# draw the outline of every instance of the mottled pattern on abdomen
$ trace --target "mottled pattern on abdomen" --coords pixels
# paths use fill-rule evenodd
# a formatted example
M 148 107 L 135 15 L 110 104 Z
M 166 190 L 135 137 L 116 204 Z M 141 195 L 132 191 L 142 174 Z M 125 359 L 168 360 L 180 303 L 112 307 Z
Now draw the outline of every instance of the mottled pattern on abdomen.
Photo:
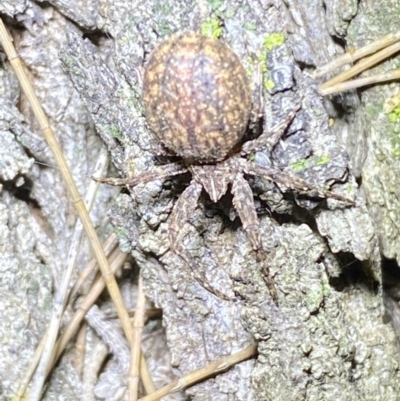
M 147 120 L 152 130 L 164 145 L 185 159 L 192 159 L 200 161 L 216 161 L 224 159 L 235 145 L 242 139 L 248 122 L 251 105 L 249 85 L 245 70 L 236 55 L 221 41 L 196 34 L 186 34 L 172 37 L 155 49 L 147 65 L 144 78 L 143 97 Z

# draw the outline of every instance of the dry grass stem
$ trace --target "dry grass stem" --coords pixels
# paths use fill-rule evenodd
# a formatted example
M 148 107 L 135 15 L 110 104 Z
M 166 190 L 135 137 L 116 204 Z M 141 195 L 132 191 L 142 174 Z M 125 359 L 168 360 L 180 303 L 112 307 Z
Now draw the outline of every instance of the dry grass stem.
M 62 153 L 59 145 L 54 136 L 47 118 L 34 92 L 24 71 L 22 63 L 13 46 L 2 20 L 0 18 L 0 40 L 10 62 L 14 70 L 23 91 L 29 102 L 42 130 L 44 136 L 48 144 L 52 151 L 63 178 L 70 193 L 71 200 L 74 204 L 92 246 L 94 253 L 107 286 L 120 318 L 126 336 L 130 342 L 132 335 L 132 330 L 127 311 L 125 307 L 115 278 L 112 274 L 101 246 L 100 241 L 90 220 L 88 212 L 82 200 L 76 185 Z
M 64 350 L 67 344 L 72 338 L 83 320 L 86 313 L 94 303 L 105 288 L 105 284 L 104 280 L 101 276 L 93 285 L 91 289 L 83 301 L 64 331 L 58 339 L 54 348 L 56 353 L 53 355 L 51 363 L 48 369 L 47 374 L 53 367 Z M 26 389 L 40 359 L 40 349 L 44 347 L 45 337 L 44 337 L 36 351 L 34 356 L 31 361 L 28 369 L 24 376 L 16 395 L 13 401 L 18 401 L 24 398 Z M 127 255 L 120 252 L 117 248 L 111 257 L 114 261 L 109 264 L 114 275 L 125 262 Z M 147 375 L 146 371 L 143 375 Z
M 111 271 L 106 258 L 102 249 L 100 241 L 90 220 L 89 215 L 68 167 L 59 145 L 54 136 L 47 118 L 34 92 L 24 71 L 22 63 L 13 46 L 2 20 L 0 18 L 0 40 L 7 56 L 15 72 L 23 92 L 27 98 L 38 121 L 44 136 L 53 154 L 70 194 L 71 200 L 75 206 L 92 247 L 109 292 L 121 321 L 124 332 L 130 343 L 132 336 L 132 329 L 127 311 L 125 307 L 115 278 Z M 38 400 L 39 394 L 31 394 L 30 400 Z M 43 384 L 38 384 L 37 388 L 42 388 Z
M 14 401 L 19 401 L 23 397 L 31 379 L 34 373 L 39 362 L 40 357 L 44 346 L 45 345 L 47 333 L 42 339 L 40 343 L 36 349 L 33 357 L 31 360 L 28 368 L 24 375 L 15 397 L 14 396 Z M 115 234 L 113 234 L 103 243 L 103 248 L 106 255 L 109 256 L 112 251 L 116 247 L 117 243 L 117 238 Z M 90 261 L 81 274 L 87 271 L 91 272 L 95 267 L 97 263 L 95 259 Z M 77 292 L 84 281 L 79 278 L 74 286 L 72 291 L 71 298 Z
M 84 298 L 75 312 L 75 313 L 60 337 L 55 348 L 56 352 L 51 364 L 50 369 L 52 368 L 65 348 L 67 344 L 72 338 L 77 331 L 87 312 L 93 305 L 105 287 L 104 277 L 99 277 L 94 283 L 88 293 Z M 118 250 L 115 250 L 113 254 L 118 252 L 118 256 L 114 257 L 113 262 L 109 264 L 114 275 L 121 267 L 127 258 L 127 255 L 122 253 Z
M 138 290 L 136 308 L 133 324 L 133 337 L 131 347 L 131 357 L 128 383 L 129 395 L 128 397 L 129 401 L 138 401 L 139 378 L 140 364 L 141 347 L 142 333 L 144 325 L 145 315 L 145 305 L 146 301 L 143 289 L 143 281 L 141 276 L 139 274 L 138 283 Z
M 82 238 L 83 228 L 79 219 L 76 223 L 67 259 L 67 266 L 65 270 L 59 287 L 54 298 L 53 309 L 52 314 L 46 336 L 46 343 L 43 349 L 42 354 L 33 382 L 30 393 L 30 400 L 33 401 L 39 400 L 43 385 L 47 375 L 47 369 L 53 353 L 53 348 L 57 338 L 62 316 L 66 305 L 69 293 L 68 289 L 73 271 L 75 267 Z M 98 184 L 91 180 L 88 191 L 85 197 L 85 205 L 87 210 L 91 210 L 95 197 L 98 188 Z M 95 169 L 95 173 L 102 173 L 106 167 L 108 162 L 108 155 L 104 148 L 100 153 Z
M 177 392 L 193 385 L 198 382 L 202 381 L 207 378 L 215 375 L 224 371 L 238 363 L 239 363 L 257 354 L 257 345 L 251 345 L 232 355 L 220 358 L 205 367 L 195 371 L 181 378 L 174 381 L 151 394 L 141 398 L 139 401 L 155 401 L 162 397 L 166 396 L 167 394 Z
M 347 64 L 351 64 L 360 59 L 376 52 L 391 45 L 396 42 L 400 40 L 400 32 L 393 34 L 389 34 L 357 50 L 348 52 L 319 68 L 312 74 L 313 78 L 316 78 L 324 75 L 342 66 Z
M 319 89 L 323 92 L 327 90 L 331 87 L 340 83 L 346 81 L 356 75 L 357 75 L 371 67 L 386 59 L 395 53 L 400 52 L 400 42 L 397 42 L 373 55 L 369 57 L 364 59 L 354 66 L 340 74 L 320 85 Z
M 13 398 L 13 401 L 19 401 L 26 398 L 26 391 L 32 378 L 39 363 L 47 338 L 47 332 L 46 332 L 38 346 L 37 346 L 34 354 L 30 361 L 29 365 L 27 369 L 24 374 L 23 379 L 22 379 L 16 394 Z
M 71 299 L 76 295 L 83 284 L 87 279 L 97 268 L 97 263 L 96 259 L 92 259 L 80 273 L 78 278 L 75 283 L 71 291 L 70 299 Z M 107 258 L 108 258 L 118 245 L 118 239 L 116 234 L 112 233 L 106 241 L 102 244 L 103 250 Z M 110 265 L 110 259 L 109 262 Z
M 87 325 L 84 321 L 78 332 L 78 333 L 75 346 L 75 363 L 76 369 L 80 378 L 82 379 L 84 366 L 85 353 L 86 349 L 86 339 Z
M 341 83 L 327 87 L 326 89 L 322 89 L 322 85 L 320 88 L 321 93 L 324 95 L 328 95 L 345 91 L 365 86 L 388 81 L 395 80 L 400 78 L 400 69 L 396 69 L 386 73 L 372 76 L 370 77 L 362 78 Z
M 64 350 L 66 345 L 71 339 L 76 332 L 86 313 L 94 303 L 105 287 L 104 279 L 101 277 L 95 283 L 84 300 L 81 305 L 81 309 L 78 309 L 62 334 L 56 343 L 52 357 L 52 361 L 49 366 L 46 374 L 48 374 L 61 354 Z M 47 334 L 46 334 L 37 348 L 33 357 L 30 362 L 28 369 L 25 373 L 17 392 L 14 401 L 19 401 L 20 399 L 25 397 L 26 390 L 39 362 L 43 347 L 44 347 Z M 110 257 L 113 261 L 110 265 L 113 275 L 122 266 L 128 256 L 120 252 L 117 248 Z
M 57 342 L 55 349 L 56 349 L 56 353 L 53 358 L 50 366 L 50 370 L 53 367 L 64 350 L 67 344 L 75 334 L 83 319 L 88 310 L 91 308 L 105 287 L 104 277 L 99 277 L 92 286 L 92 287 L 79 306 L 71 320 Z M 154 385 L 148 369 L 146 361 L 143 355 L 141 353 L 140 362 L 140 375 L 147 394 L 149 394 L 155 391 Z M 109 258 L 113 260 L 110 264 L 112 272 L 115 273 L 126 262 L 127 255 L 120 252 L 117 248 Z

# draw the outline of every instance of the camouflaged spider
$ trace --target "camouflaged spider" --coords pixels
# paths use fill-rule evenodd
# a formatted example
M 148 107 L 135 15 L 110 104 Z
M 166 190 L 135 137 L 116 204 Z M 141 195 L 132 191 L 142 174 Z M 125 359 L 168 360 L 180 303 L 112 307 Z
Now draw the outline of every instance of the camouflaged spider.
M 263 251 L 258 219 L 250 186 L 243 174 L 262 177 L 298 191 L 312 191 L 314 196 L 330 197 L 349 202 L 344 198 L 328 191 L 321 190 L 296 177 L 288 175 L 279 170 L 266 168 L 249 161 L 246 156 L 265 147 L 271 139 L 282 133 L 294 116 L 295 111 L 269 133 L 264 133 L 256 139 L 241 144 L 250 118 L 251 100 L 248 78 L 239 58 L 221 41 L 192 33 L 174 36 L 157 47 L 150 58 L 145 71 L 143 87 L 143 101 L 149 126 L 160 142 L 176 155 L 182 157 L 182 161 L 156 167 L 140 176 L 124 180 L 112 179 L 100 180 L 109 184 L 133 186 L 188 172 L 192 174 L 192 181 L 175 203 L 169 222 L 168 232 L 171 249 L 191 266 L 195 278 L 206 289 L 222 298 L 227 297 L 213 288 L 198 271 L 194 262 L 187 254 L 181 243 L 183 227 L 196 208 L 202 189 L 208 193 L 212 201 L 217 202 L 226 192 L 230 183 L 233 196 L 233 203 L 252 246 L 259 256 L 258 261 L 265 264 L 266 258 L 260 255 Z M 277 297 L 274 285 L 268 274 L 268 266 L 263 266 L 271 295 L 276 301 Z

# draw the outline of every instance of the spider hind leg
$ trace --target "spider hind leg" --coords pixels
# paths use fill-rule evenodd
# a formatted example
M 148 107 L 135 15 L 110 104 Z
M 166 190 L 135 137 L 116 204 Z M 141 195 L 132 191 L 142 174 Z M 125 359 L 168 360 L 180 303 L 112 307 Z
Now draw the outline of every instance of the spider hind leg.
M 268 256 L 262 247 L 262 243 L 259 222 L 253 198 L 253 194 L 250 186 L 243 176 L 243 175 L 240 171 L 236 176 L 232 183 L 233 204 L 238 214 L 248 238 L 256 254 L 257 263 L 260 265 L 263 272 L 263 276 L 273 300 L 277 304 L 278 300 L 277 291 L 272 277 L 270 276 L 268 262 Z
M 189 266 L 193 278 L 204 288 L 218 297 L 225 300 L 232 300 L 230 297 L 216 289 L 211 285 L 201 272 L 200 266 L 196 262 L 188 253 L 182 243 L 184 230 L 184 226 L 189 219 L 193 214 L 196 208 L 202 189 L 202 185 L 194 180 L 190 184 L 180 196 L 176 202 L 172 211 L 169 222 L 168 233 L 171 250 L 185 262 Z

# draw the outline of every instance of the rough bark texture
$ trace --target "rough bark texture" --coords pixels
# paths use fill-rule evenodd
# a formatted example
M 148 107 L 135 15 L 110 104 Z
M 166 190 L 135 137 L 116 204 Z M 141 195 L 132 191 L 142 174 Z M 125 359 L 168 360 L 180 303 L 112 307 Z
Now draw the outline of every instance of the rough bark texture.
M 114 189 L 103 187 L 92 215 L 102 237 L 111 229 L 104 219 L 110 199 L 116 197 L 109 217 L 120 236 L 121 247 L 134 256 L 144 278 L 148 297 L 162 310 L 172 370 L 178 377 L 257 341 L 259 356 L 186 391 L 193 400 L 366 400 L 387 401 L 398 400 L 400 378 L 396 334 L 391 324 L 384 319 L 382 271 L 387 259 L 399 262 L 398 247 L 400 219 L 398 127 L 383 112 L 383 102 L 398 91 L 397 82 L 322 100 L 309 73 L 351 46 L 359 47 L 398 28 L 400 13 L 391 2 L 340 0 L 298 2 L 293 0 L 249 1 L 63 1 L 34 2 L 2 1 L 0 8 L 39 97 L 59 139 L 80 187 L 84 191 L 101 145 L 96 130 L 108 148 L 115 166 L 124 175 L 140 174 L 159 162 L 153 150 L 157 147 L 144 119 L 140 85 L 143 65 L 154 45 L 173 33 L 186 30 L 199 31 L 209 17 L 223 20 L 223 37 L 251 72 L 256 68 L 249 60 L 262 55 L 274 87 L 264 91 L 264 131 L 274 125 L 295 102 L 302 106 L 289 132 L 270 154 L 259 153 L 254 156 L 257 163 L 271 163 L 320 185 L 328 180 L 344 180 L 334 189 L 357 197 L 356 207 L 344 207 L 332 200 L 318 204 L 287 193 L 285 197 L 273 184 L 256 179 L 252 181 L 270 268 L 278 289 L 279 305 L 273 304 L 254 254 L 234 212 L 229 195 L 215 205 L 204 195 L 188 224 L 184 245 L 199 262 L 208 281 L 221 291 L 235 293 L 236 302 L 223 301 L 205 290 L 192 278 L 186 265 L 169 250 L 167 231 L 168 218 L 177 197 L 187 185 L 187 177 L 176 177 L 165 183 L 153 182 L 117 197 Z M 34 159 L 51 165 L 53 161 L 7 62 L 3 62 L 0 71 L 0 128 L 2 135 L 0 150 L 0 178 L 3 185 L 0 201 L 1 271 L 0 302 L 0 397 L 11 397 L 46 326 L 50 312 L 52 288 L 59 280 L 76 218 L 57 170 L 33 163 Z M 96 398 L 74 369 L 73 354 L 68 354 L 53 375 L 45 399 L 86 399 L 119 399 L 127 383 L 118 354 L 96 384 Z M 149 357 L 160 386 L 166 379 L 159 361 L 169 355 L 166 346 L 154 345 Z M 277 31 L 286 37 L 285 43 L 263 54 L 263 41 Z M 400 59 L 394 58 L 366 74 L 397 68 Z M 131 281 L 122 282 L 128 305 L 134 299 Z M 101 345 L 89 332 L 89 347 L 96 356 Z M 93 311 L 88 320 L 101 337 L 98 321 Z M 389 299 L 392 317 L 397 320 L 397 304 Z M 84 244 L 80 266 L 88 259 L 89 249 Z M 333 127 L 328 127 L 328 116 L 336 118 Z M 112 352 L 126 352 L 124 343 Z

